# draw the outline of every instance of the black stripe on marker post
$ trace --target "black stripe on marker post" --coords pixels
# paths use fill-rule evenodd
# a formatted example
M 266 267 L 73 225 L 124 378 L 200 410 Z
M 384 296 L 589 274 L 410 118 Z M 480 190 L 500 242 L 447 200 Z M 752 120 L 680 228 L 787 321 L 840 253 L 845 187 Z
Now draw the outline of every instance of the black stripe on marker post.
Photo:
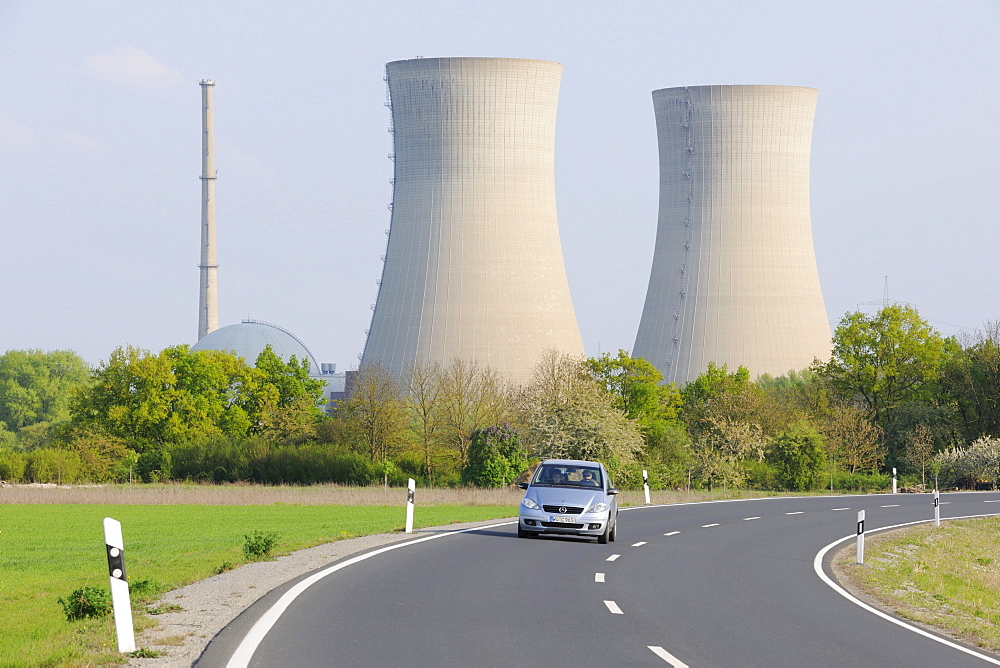
M 127 582 L 124 559 L 123 549 L 106 543 L 109 577 Z

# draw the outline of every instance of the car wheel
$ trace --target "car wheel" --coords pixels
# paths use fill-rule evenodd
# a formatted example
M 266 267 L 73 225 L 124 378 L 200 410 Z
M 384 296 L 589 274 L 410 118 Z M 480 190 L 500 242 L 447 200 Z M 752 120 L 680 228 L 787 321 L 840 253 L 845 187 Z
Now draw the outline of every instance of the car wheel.
M 609 542 L 610 530 L 610 521 L 605 527 L 604 532 L 598 536 L 598 544 L 606 544 Z
M 528 532 L 521 528 L 520 523 L 518 526 L 517 532 L 517 536 L 520 538 L 530 538 L 532 534 Z
M 616 518 L 612 526 L 609 534 L 609 538 L 610 542 L 615 542 L 617 535 L 617 520 Z

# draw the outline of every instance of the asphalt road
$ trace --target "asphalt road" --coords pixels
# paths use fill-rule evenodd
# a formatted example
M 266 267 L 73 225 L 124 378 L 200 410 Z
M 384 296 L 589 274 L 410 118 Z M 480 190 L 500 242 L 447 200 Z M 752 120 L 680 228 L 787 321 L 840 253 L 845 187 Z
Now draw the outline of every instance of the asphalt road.
M 842 537 L 854 542 L 858 510 L 866 510 L 866 531 L 933 518 L 932 495 L 890 495 L 787 498 L 634 508 L 621 511 L 618 542 L 606 545 L 574 538 L 517 539 L 515 523 L 475 529 L 459 534 L 439 534 L 353 558 L 276 591 L 253 606 L 211 642 L 198 665 L 307 666 L 693 666 L 907 666 L 985 666 L 989 661 L 891 622 L 863 608 L 823 582 L 814 565 L 819 553 Z M 1000 493 L 941 494 L 941 518 L 1000 513 Z

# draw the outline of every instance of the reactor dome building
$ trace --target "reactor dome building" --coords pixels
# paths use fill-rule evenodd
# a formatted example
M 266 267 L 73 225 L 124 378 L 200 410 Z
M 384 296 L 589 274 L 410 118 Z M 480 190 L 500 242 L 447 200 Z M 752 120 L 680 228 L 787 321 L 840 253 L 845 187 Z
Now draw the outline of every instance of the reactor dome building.
M 542 353 L 548 349 L 583 355 L 583 347 L 566 276 L 557 222 L 554 173 L 555 122 L 562 65 L 553 62 L 503 58 L 420 58 L 387 63 L 386 78 L 392 123 L 394 171 L 390 228 L 381 281 L 361 365 L 378 361 L 400 378 L 416 361 L 448 363 L 456 357 L 488 366 L 513 382 L 526 382 Z
M 660 179 L 659 213 L 652 269 L 633 354 L 647 359 L 663 373 L 665 382 L 686 383 L 705 371 L 709 363 L 748 367 L 752 375 L 781 375 L 830 356 L 831 335 L 819 280 L 812 236 L 809 193 L 809 169 L 813 121 L 818 91 L 812 88 L 768 85 L 715 85 L 660 89 L 652 93 L 659 147 Z

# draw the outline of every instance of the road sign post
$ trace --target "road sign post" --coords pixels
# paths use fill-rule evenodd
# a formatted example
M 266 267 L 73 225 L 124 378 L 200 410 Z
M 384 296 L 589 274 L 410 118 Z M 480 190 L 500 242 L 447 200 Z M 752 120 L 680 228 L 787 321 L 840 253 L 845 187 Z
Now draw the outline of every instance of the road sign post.
M 650 505 L 650 495 L 648 481 L 648 473 L 646 469 L 642 471 L 644 483 L 644 493 L 645 505 Z
M 934 522 L 935 526 L 940 526 L 940 504 L 939 491 L 935 489 L 933 502 L 934 506 Z
M 857 546 L 856 551 L 857 555 L 856 562 L 858 564 L 864 564 L 864 531 L 865 511 L 861 510 L 858 514 L 857 529 Z
M 898 490 L 897 487 L 897 469 L 893 466 L 892 473 L 893 476 L 892 481 L 892 494 L 896 494 Z
M 408 534 L 413 532 L 414 501 L 415 493 L 415 480 L 411 478 L 408 481 L 408 487 L 406 511 L 406 523 L 405 532 Z
M 103 523 L 106 542 L 106 548 L 113 608 L 119 652 L 126 653 L 135 651 L 135 644 L 133 623 L 127 579 L 125 570 L 123 536 L 120 522 L 111 518 L 104 518 Z

